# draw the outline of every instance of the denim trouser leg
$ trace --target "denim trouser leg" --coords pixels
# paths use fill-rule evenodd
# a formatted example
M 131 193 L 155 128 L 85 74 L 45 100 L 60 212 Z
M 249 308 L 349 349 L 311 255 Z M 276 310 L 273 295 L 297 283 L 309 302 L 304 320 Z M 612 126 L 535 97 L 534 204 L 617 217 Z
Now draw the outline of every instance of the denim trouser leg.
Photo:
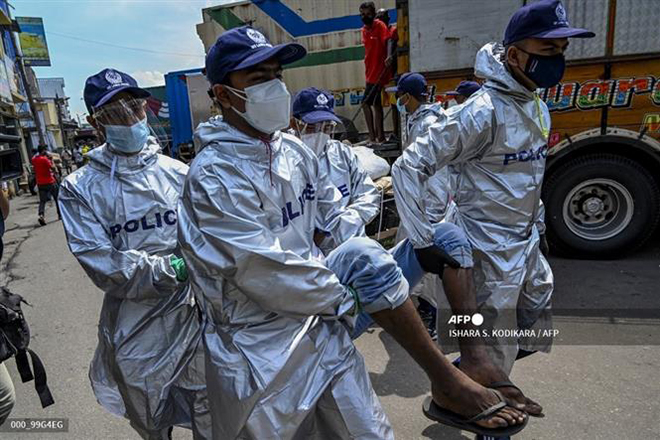
M 434 239 L 435 245 L 441 248 L 459 262 L 462 268 L 471 268 L 473 264 L 471 248 L 463 230 L 453 224 L 444 222 L 435 225 L 435 234 Z M 398 266 L 410 289 L 419 283 L 426 273 L 421 267 L 416 257 L 412 243 L 406 238 L 389 252 Z M 376 302 L 370 309 L 366 309 L 358 317 L 351 335 L 353 339 L 359 337 L 374 322 L 369 313 L 386 309 L 388 304 Z M 370 258 L 375 259 L 384 251 L 378 244 L 378 251 L 369 250 Z M 387 258 L 388 263 L 382 262 L 385 267 L 392 262 Z M 376 278 L 371 278 L 376 282 L 381 282 Z M 357 288 L 359 296 L 363 294 Z M 367 252 L 364 247 L 361 252 Z M 334 254 L 330 253 L 329 259 Z M 341 246 L 334 251 L 340 250 Z
M 363 312 L 359 315 L 351 332 L 353 339 L 365 331 L 373 321 L 369 314 L 398 307 L 407 300 L 409 287 L 396 261 L 380 244 L 373 240 L 366 238 L 352 238 L 339 246 L 328 255 L 325 261 L 328 268 L 336 274 L 342 284 L 351 287 L 358 295 Z
M 473 267 L 473 263 L 471 247 L 463 230 L 459 227 L 451 223 L 443 222 L 435 225 L 434 243 L 459 262 L 462 268 L 469 268 Z M 417 260 L 412 243 L 407 238 L 397 245 L 390 251 L 401 269 L 411 288 L 419 283 L 426 273 L 422 268 Z
M 408 289 L 419 283 L 425 273 L 417 261 L 412 244 L 406 238 L 388 253 L 375 241 L 365 238 L 353 238 L 338 247 L 328 255 L 326 261 L 327 267 L 333 270 L 343 284 L 352 287 L 358 294 L 363 310 L 357 319 L 351 334 L 354 339 L 361 335 L 373 322 L 370 313 L 396 308 L 408 298 Z M 463 231 L 456 225 L 449 223 L 440 223 L 435 226 L 435 244 L 457 260 L 463 268 L 473 267 L 471 248 Z
M 59 217 L 60 214 L 58 202 L 58 197 L 59 189 L 57 184 L 51 184 L 49 185 L 38 186 L 39 201 L 38 214 L 40 216 L 44 216 L 46 203 L 50 200 L 50 197 L 54 197 L 53 198 L 57 211 Z

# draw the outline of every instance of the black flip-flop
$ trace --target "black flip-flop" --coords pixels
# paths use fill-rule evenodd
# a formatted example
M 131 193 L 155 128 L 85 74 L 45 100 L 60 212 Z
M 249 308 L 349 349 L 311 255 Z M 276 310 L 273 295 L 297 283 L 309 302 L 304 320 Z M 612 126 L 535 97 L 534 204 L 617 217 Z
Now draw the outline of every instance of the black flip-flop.
M 511 436 L 523 430 L 529 421 L 527 416 L 522 423 L 501 428 L 486 428 L 476 424 L 476 422 L 487 419 L 495 415 L 499 411 L 507 406 L 503 395 L 498 390 L 492 390 L 498 397 L 500 401 L 473 417 L 468 418 L 443 408 L 436 404 L 430 396 L 425 399 L 423 406 L 423 412 L 426 417 L 436 422 L 459 429 L 486 436 L 496 437 L 502 437 Z
M 503 380 L 505 381 L 500 381 L 489 384 L 487 388 L 495 389 L 496 390 L 502 388 L 513 388 L 517 390 L 524 396 L 524 394 L 521 389 L 514 384 L 508 380 Z M 528 415 L 533 417 L 542 418 L 546 416 L 542 413 L 538 414 L 527 413 Z

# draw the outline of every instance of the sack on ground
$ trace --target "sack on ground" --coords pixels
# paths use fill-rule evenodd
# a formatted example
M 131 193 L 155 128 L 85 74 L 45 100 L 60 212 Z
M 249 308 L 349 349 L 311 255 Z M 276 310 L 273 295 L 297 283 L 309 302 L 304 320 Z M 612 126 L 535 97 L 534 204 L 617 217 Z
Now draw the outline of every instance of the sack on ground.
M 386 160 L 376 155 L 369 147 L 357 146 L 352 148 L 352 150 L 356 155 L 362 168 L 366 171 L 372 180 L 375 180 L 381 177 L 386 176 L 390 173 L 390 166 Z

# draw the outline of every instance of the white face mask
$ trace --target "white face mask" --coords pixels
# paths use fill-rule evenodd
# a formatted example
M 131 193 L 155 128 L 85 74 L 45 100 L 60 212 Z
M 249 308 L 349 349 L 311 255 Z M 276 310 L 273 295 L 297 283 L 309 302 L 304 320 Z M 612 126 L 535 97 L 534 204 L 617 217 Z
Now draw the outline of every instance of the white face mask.
M 270 134 L 289 126 L 291 115 L 291 97 L 283 81 L 278 79 L 274 79 L 263 83 L 248 87 L 243 90 L 239 90 L 228 86 L 225 86 L 237 96 L 246 101 L 246 111 L 243 113 L 238 111 L 234 108 L 235 112 L 249 123 L 254 128 L 265 134 Z
M 301 139 L 306 145 L 312 149 L 317 156 L 320 156 L 325 146 L 332 136 L 323 132 L 317 132 L 315 133 L 306 133 L 301 135 Z

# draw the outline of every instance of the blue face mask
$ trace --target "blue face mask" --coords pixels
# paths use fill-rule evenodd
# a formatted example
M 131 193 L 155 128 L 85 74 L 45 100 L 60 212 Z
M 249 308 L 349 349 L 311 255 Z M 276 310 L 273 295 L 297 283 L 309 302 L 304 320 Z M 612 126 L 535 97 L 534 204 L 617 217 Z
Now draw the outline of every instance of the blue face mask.
M 116 151 L 129 154 L 139 152 L 144 146 L 150 133 L 146 118 L 130 126 L 114 125 L 105 125 L 105 134 L 106 140 L 112 147 Z
M 558 84 L 564 75 L 565 67 L 565 58 L 563 54 L 559 54 L 551 56 L 544 56 L 528 53 L 528 60 L 526 64 L 524 74 L 540 88 L 549 88 Z
M 400 114 L 406 114 L 407 112 L 406 106 L 401 101 L 401 100 L 403 97 L 399 97 L 396 102 L 397 109 Z

